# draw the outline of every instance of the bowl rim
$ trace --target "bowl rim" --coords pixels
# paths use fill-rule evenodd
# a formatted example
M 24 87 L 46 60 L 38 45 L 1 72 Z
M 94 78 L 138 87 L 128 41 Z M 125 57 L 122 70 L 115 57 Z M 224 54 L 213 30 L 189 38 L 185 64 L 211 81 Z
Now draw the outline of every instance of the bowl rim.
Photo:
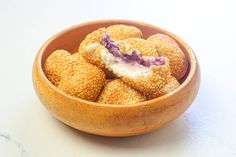
M 179 37 L 176 35 L 166 30 L 154 25 L 138 21 L 123 19 L 105 19 L 101 20 L 97 20 L 86 22 L 81 23 L 73 26 L 68 27 L 50 37 L 42 46 L 39 50 L 35 59 L 41 76 L 43 80 L 47 82 L 47 85 L 58 93 L 73 100 L 74 101 L 79 101 L 85 104 L 89 105 L 93 105 L 99 107 L 123 108 L 128 108 L 140 106 L 145 106 L 149 104 L 151 104 L 158 101 L 162 101 L 184 89 L 191 81 L 193 77 L 197 70 L 197 60 L 196 56 L 193 51 L 192 48 Z M 175 39 L 178 43 L 180 45 L 185 49 L 189 57 L 188 65 L 189 67 L 189 71 L 185 79 L 180 85 L 178 88 L 171 92 L 159 97 L 141 102 L 133 104 L 107 104 L 89 101 L 83 99 L 68 95 L 50 82 L 47 78 L 44 72 L 42 64 L 42 57 L 45 51 L 45 50 L 50 43 L 59 36 L 60 36 L 79 27 L 82 27 L 88 25 L 93 25 L 99 23 L 105 23 L 107 22 L 115 23 L 119 24 L 126 23 L 131 23 L 129 24 L 135 23 L 139 25 L 144 25 L 153 28 L 157 29 Z

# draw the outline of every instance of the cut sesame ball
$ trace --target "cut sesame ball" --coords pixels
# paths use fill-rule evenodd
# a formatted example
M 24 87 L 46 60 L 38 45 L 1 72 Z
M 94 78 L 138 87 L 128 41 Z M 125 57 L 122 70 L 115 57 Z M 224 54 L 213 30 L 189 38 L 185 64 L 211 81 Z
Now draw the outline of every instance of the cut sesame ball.
M 140 31 L 137 27 L 125 25 L 112 25 L 108 27 L 107 28 L 106 32 L 112 36 L 110 37 L 114 40 L 123 40 L 129 38 L 141 38 L 143 36 L 141 30 Z
M 79 47 L 79 53 L 84 57 L 86 61 L 97 66 L 101 68 L 103 68 L 105 67 L 103 63 L 101 61 L 97 49 L 102 46 L 101 44 L 102 38 L 102 34 L 105 33 L 105 28 L 101 28 L 99 29 L 94 31 L 87 35 L 86 37 L 81 43 Z
M 74 70 L 74 73 L 66 75 L 64 75 L 59 84 L 58 87 L 63 91 L 69 95 L 77 97 L 83 99 L 91 101 L 95 101 L 99 95 L 106 82 L 104 72 L 99 68 L 91 64 L 87 63 L 82 65 L 81 64 L 76 66 Z
M 167 82 L 167 77 L 170 76 L 170 71 L 168 59 L 165 57 L 163 57 L 164 60 L 158 65 L 154 65 L 146 66 L 142 65 L 135 61 L 131 62 L 125 60 L 119 57 L 117 57 L 110 53 L 106 48 L 99 52 L 101 53 L 102 60 L 108 69 L 114 73 L 117 77 L 119 77 L 125 82 L 133 88 L 142 92 L 147 93 L 152 93 L 156 91 L 156 90 L 160 90 Z
M 157 55 L 163 56 L 167 57 L 170 61 L 170 65 L 171 71 L 172 76 L 173 76 L 178 79 L 182 78 L 185 74 L 187 70 L 187 61 L 185 56 L 178 44 L 176 43 L 174 39 L 173 39 L 167 35 L 161 34 L 156 34 L 151 36 L 147 39 L 147 40 L 154 43 L 157 51 Z M 150 54 L 151 56 L 156 55 L 154 54 Z
M 145 101 L 145 97 L 139 92 L 132 88 L 121 80 L 122 79 L 115 79 L 117 80 L 109 81 L 107 84 L 104 88 L 100 96 L 99 97 L 97 102 L 101 103 L 110 104 L 132 104 L 140 102 Z
M 105 32 L 105 28 L 101 28 L 99 29 L 94 31 L 86 36 L 86 37 L 82 42 L 80 45 L 79 50 L 79 52 L 87 62 L 99 67 L 100 68 L 103 70 L 106 76 L 106 78 L 114 78 L 114 75 L 106 68 L 104 64 L 101 60 L 101 57 L 99 51 L 105 47 L 102 44 L 102 36 Z
M 113 37 L 120 40 L 123 39 L 133 37 L 140 37 L 142 36 L 142 32 L 137 28 L 132 26 L 120 25 L 112 25 L 107 28 L 99 28 L 99 29 L 92 32 L 86 36 L 86 37 L 81 43 L 79 47 L 79 52 L 85 59 L 88 62 L 99 67 L 100 68 L 105 72 L 106 76 L 106 78 L 113 78 L 115 77 L 105 66 L 101 59 L 99 51 L 104 48 L 102 41 L 102 35 L 107 32 L 110 32 L 111 36 L 115 36 Z

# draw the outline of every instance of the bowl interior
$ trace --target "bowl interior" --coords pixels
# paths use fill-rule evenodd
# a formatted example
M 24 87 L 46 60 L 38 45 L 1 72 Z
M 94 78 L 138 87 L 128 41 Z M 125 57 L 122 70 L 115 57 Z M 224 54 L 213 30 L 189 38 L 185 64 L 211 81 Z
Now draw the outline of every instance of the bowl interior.
M 182 84 L 187 77 L 189 73 L 191 64 L 190 63 L 190 57 L 185 48 L 180 44 L 175 35 L 163 29 L 159 28 L 155 26 L 140 22 L 131 21 L 125 20 L 100 20 L 102 21 L 98 21 L 90 22 L 74 26 L 67 29 L 63 31 L 58 33 L 49 39 L 44 45 L 41 49 L 41 67 L 43 70 L 43 66 L 48 56 L 54 51 L 58 49 L 62 49 L 66 50 L 71 53 L 76 53 L 81 42 L 86 36 L 86 35 L 95 30 L 102 27 L 106 27 L 110 25 L 119 24 L 131 25 L 136 27 L 140 29 L 143 33 L 143 38 L 147 38 L 151 35 L 158 33 L 161 33 L 166 34 L 172 37 L 177 42 L 184 53 L 188 61 L 188 69 L 185 75 L 180 81 Z

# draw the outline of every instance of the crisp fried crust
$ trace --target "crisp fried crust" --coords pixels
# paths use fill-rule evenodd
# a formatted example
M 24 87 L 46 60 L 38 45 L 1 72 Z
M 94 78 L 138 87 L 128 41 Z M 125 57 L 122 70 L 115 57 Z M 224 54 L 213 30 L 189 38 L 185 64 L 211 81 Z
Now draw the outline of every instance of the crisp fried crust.
M 86 36 L 86 37 L 81 43 L 79 47 L 79 52 L 86 60 L 88 62 L 97 66 L 101 68 L 103 68 L 105 67 L 103 63 L 101 62 L 99 54 L 97 50 L 101 45 L 102 38 L 102 34 L 105 33 L 105 28 L 101 28 L 99 29 L 94 31 Z
M 87 63 L 83 64 L 80 64 L 75 67 L 74 72 L 75 73 L 64 75 L 62 78 L 58 86 L 61 90 L 70 95 L 73 96 L 83 99 L 91 101 L 95 101 L 99 95 L 106 81 L 104 72 L 99 68 L 91 64 Z
M 64 50 L 56 50 L 48 57 L 44 65 L 44 70 L 45 74 L 51 83 L 52 83 L 57 86 L 59 83 L 62 77 L 65 73 L 70 72 L 72 71 L 75 64 L 77 64 L 77 61 L 72 57 L 70 53 Z
M 167 83 L 160 91 L 160 95 L 164 95 L 171 92 L 176 89 L 180 86 L 180 84 L 176 78 L 172 76 L 170 76 Z
M 101 57 L 99 52 L 101 48 L 102 49 L 105 48 L 102 44 L 102 34 L 105 33 L 105 28 L 101 28 L 97 30 L 92 32 L 93 33 L 88 34 L 85 39 L 84 39 L 80 45 L 79 50 L 79 52 L 87 62 L 88 62 L 99 67 L 100 68 L 105 72 L 106 78 L 114 78 L 114 75 L 106 68 L 104 64 L 101 60 Z
M 146 56 L 150 56 L 150 54 L 156 54 L 156 51 L 155 44 L 152 42 L 150 42 L 144 39 L 138 38 L 130 38 L 126 39 L 120 42 L 119 45 L 121 52 L 122 53 L 131 52 L 129 51 L 137 50 L 141 52 L 142 54 L 142 55 Z M 158 55 L 154 55 L 156 56 Z
M 157 55 L 163 56 L 167 57 L 170 61 L 171 74 L 178 79 L 182 78 L 185 74 L 187 70 L 187 62 L 186 58 L 184 54 L 178 45 L 175 41 L 175 40 L 168 36 L 163 34 L 156 34 L 151 36 L 146 40 L 153 42 L 155 45 L 157 51 Z M 150 56 L 155 56 L 155 54 L 150 53 Z
M 144 93 L 152 93 L 164 87 L 167 82 L 167 79 L 170 75 L 170 70 L 168 62 L 167 61 L 164 65 L 158 66 L 154 65 L 151 67 L 151 71 L 148 75 L 144 76 L 139 76 L 135 78 L 133 78 L 126 76 L 121 76 L 122 80 L 135 89 L 136 89 Z
M 83 57 L 79 52 L 75 52 L 77 53 L 73 53 L 72 56 L 77 62 L 78 63 L 83 63 L 81 64 L 86 63 L 86 61 Z
M 169 76 L 166 84 L 163 88 L 160 89 L 162 90 L 158 90 L 152 93 L 146 93 L 146 94 L 144 93 L 145 96 L 149 99 L 157 98 L 158 97 L 164 95 L 173 91 L 179 87 L 180 85 L 180 84 L 176 78 L 172 76 Z
M 109 81 L 108 83 L 104 88 L 100 96 L 99 97 L 97 102 L 101 103 L 110 104 L 132 104 L 137 103 L 143 101 L 145 101 L 145 97 L 139 92 L 132 88 L 121 80 L 122 79 L 115 79 L 117 80 Z
M 137 27 L 125 25 L 112 25 L 108 27 L 107 28 L 106 32 L 110 34 L 112 39 L 115 40 L 123 40 L 129 38 L 141 38 L 143 36 L 141 30 L 140 31 Z

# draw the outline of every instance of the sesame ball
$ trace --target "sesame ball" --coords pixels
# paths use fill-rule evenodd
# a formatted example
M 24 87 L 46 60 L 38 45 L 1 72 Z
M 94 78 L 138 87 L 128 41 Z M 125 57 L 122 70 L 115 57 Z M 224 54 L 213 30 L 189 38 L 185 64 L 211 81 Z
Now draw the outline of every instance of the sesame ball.
M 125 83 L 120 79 L 116 79 L 116 80 L 109 81 L 107 84 L 104 88 L 100 96 L 99 97 L 97 102 L 101 103 L 110 104 L 132 104 L 140 102 L 145 100 L 145 97 L 139 92 L 129 86 L 129 85 Z
M 74 73 L 66 75 L 64 75 L 59 84 L 58 87 L 59 88 L 66 93 L 72 96 L 91 101 L 95 101 L 96 100 L 105 84 L 106 81 L 104 72 L 99 68 L 91 64 L 87 63 L 85 64 L 81 64 L 76 66 L 74 70 Z
M 70 72 L 72 71 L 75 64 L 77 64 L 77 61 L 72 57 L 70 53 L 64 50 L 57 50 L 55 51 L 49 55 L 49 56 L 46 60 L 44 66 L 44 70 L 45 74 L 51 83 L 52 83 L 56 86 L 58 85 L 62 77 L 65 73 Z
M 157 51 L 157 55 L 164 56 L 168 58 L 170 62 L 171 74 L 178 79 L 182 78 L 185 74 L 187 70 L 187 60 L 183 52 L 179 46 L 175 41 L 175 40 L 168 36 L 169 35 L 160 34 L 157 34 L 150 36 L 147 40 L 154 43 Z M 154 54 L 149 54 L 152 55 L 156 55 Z

